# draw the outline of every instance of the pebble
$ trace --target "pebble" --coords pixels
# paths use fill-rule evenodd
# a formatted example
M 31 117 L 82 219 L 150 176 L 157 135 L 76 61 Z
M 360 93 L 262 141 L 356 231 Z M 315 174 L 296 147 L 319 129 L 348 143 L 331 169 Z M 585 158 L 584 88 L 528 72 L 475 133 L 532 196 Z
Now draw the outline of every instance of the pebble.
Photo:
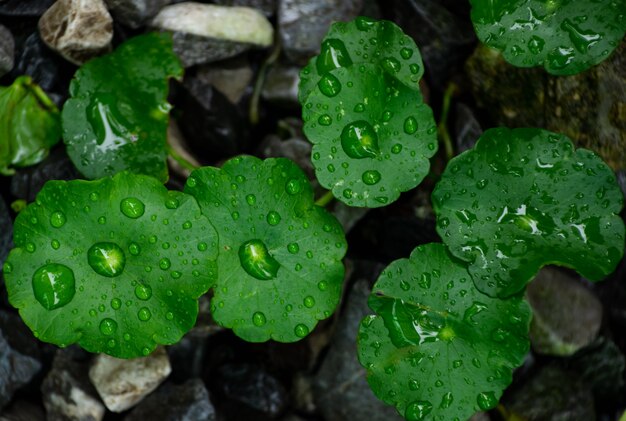
M 12 70 L 14 65 L 14 41 L 13 37 L 11 33 L 7 28 L 0 24 L 0 77 Z
M 167 354 L 163 348 L 158 348 L 155 352 L 146 357 L 127 360 L 114 358 L 104 354 L 98 355 L 89 371 L 89 377 L 105 405 L 111 412 L 122 412 L 136 405 L 161 384 L 171 372 L 171 368 Z
M 2 0 L 0 3 L 0 15 L 19 17 L 33 16 L 37 17 L 42 15 L 56 0 Z
M 108 8 L 116 21 L 135 29 L 141 26 L 151 18 L 155 16 L 163 7 L 170 3 L 170 0 L 105 0 Z
M 38 24 L 41 37 L 46 44 L 72 63 L 80 65 L 90 59 L 110 51 L 113 34 L 113 21 L 102 0 L 59 0 L 46 11 L 40 19 Z
M 185 67 L 189 67 L 193 65 L 212 62 L 235 56 L 253 47 L 265 48 L 271 46 L 273 41 L 273 27 L 266 17 L 255 9 L 244 7 L 232 7 L 203 4 L 192 1 L 165 6 L 151 22 L 151 26 L 157 29 L 173 32 L 174 49 Z

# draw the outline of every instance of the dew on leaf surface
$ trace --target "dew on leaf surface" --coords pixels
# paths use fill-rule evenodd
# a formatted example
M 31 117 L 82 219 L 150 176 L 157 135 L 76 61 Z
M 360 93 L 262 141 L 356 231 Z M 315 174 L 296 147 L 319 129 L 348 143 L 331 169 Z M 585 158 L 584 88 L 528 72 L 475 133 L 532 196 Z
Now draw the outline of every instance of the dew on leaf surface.
M 116 243 L 106 242 L 100 242 L 93 245 L 88 251 L 87 255 L 88 263 L 95 272 L 106 277 L 116 277 L 122 274 L 126 263 L 126 258 L 124 252 Z
M 264 242 L 258 239 L 254 239 L 244 243 L 240 246 L 238 254 L 242 268 L 251 276 L 260 280 L 267 280 L 274 279 L 277 275 L 280 265 L 269 252 Z
M 120 209 L 122 213 L 127 217 L 132 219 L 136 219 L 140 217 L 144 214 L 145 210 L 145 204 L 140 200 L 134 197 L 128 197 L 123 199 L 120 203 Z
M 64 265 L 56 263 L 49 263 L 36 270 L 32 279 L 32 286 L 35 297 L 40 304 L 48 310 L 53 310 L 67 305 L 73 298 L 75 294 L 75 280 L 73 271 L 68 267 Z M 5 265 L 5 274 L 11 271 L 7 271 L 8 266 Z

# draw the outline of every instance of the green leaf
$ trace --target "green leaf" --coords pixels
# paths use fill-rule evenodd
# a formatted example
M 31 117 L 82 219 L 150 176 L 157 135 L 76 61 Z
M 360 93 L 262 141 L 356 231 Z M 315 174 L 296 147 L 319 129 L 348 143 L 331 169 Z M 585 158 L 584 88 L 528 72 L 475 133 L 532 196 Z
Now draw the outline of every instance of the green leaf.
M 347 247 L 342 228 L 334 217 L 322 208 L 314 205 L 312 188 L 302 170 L 291 161 L 282 158 L 262 160 L 249 156 L 240 156 L 227 161 L 222 168 L 205 167 L 192 172 L 184 190 L 196 197 L 206 215 L 217 230 L 219 238 L 218 276 L 211 307 L 215 322 L 234 330 L 239 337 L 252 342 L 260 342 L 272 339 L 282 342 L 293 342 L 305 337 L 319 321 L 330 316 L 339 302 L 344 272 L 342 260 Z
M 97 178 L 113 174 L 124 170 L 153 176 L 162 181 L 167 180 L 166 151 L 166 134 L 170 105 L 167 101 L 169 77 L 181 78 L 183 70 L 178 59 L 172 50 L 171 35 L 163 33 L 150 33 L 130 39 L 112 53 L 90 61 L 78 70 L 70 86 L 70 99 L 66 102 L 62 112 L 63 126 L 63 136 L 70 157 L 78 169 L 88 178 Z
M 18 215 L 14 228 L 15 246 L 3 267 L 10 303 L 19 309 L 22 318 L 40 340 L 53 343 L 63 347 L 76 342 L 90 352 L 103 352 L 116 357 L 129 358 L 150 354 L 158 344 L 174 344 L 194 325 L 198 310 L 197 298 L 208 290 L 216 278 L 217 235 L 193 198 L 181 192 L 168 191 L 157 180 L 150 177 L 123 172 L 113 177 L 92 181 L 51 181 L 46 183 L 34 202 Z
M 10 167 L 22 167 L 37 164 L 47 156 L 49 149 L 57 143 L 61 136 L 60 114 L 57 108 L 39 86 L 35 84 L 29 76 L 19 76 L 10 87 L 0 87 L 0 174 L 11 175 L 15 171 Z
M 612 272 L 623 256 L 624 244 L 624 223 L 618 215 L 623 205 L 623 197 L 612 170 L 593 152 L 583 149 L 574 150 L 573 144 L 566 136 L 539 129 L 513 129 L 499 128 L 486 131 L 472 150 L 467 151 L 451 160 L 433 192 L 433 206 L 437 215 L 437 230 L 452 253 L 459 258 L 471 263 L 469 270 L 478 289 L 492 296 L 506 297 L 519 291 L 536 275 L 541 266 L 555 264 L 570 267 L 592 281 L 600 280 Z
M 333 24 L 322 44 L 320 55 L 313 58 L 301 73 L 299 97 L 303 107 L 304 132 L 313 144 L 312 159 L 319 182 L 341 201 L 351 206 L 374 207 L 384 206 L 396 200 L 402 192 L 412 189 L 420 183 L 429 170 L 429 159 L 437 150 L 436 127 L 431 109 L 424 103 L 419 88 L 423 67 L 419 51 L 411 38 L 407 36 L 392 22 L 358 18 L 353 22 Z
M 579 73 L 603 61 L 618 46 L 626 31 L 626 2 L 611 0 L 572 0 L 562 1 L 530 0 L 470 0 L 472 7 L 471 17 L 476 33 L 482 42 L 501 51 L 508 62 L 519 67 L 543 66 L 549 73 L 557 75 L 570 75 Z
M 369 300 L 369 307 L 378 314 L 365 317 L 361 324 L 358 339 L 359 361 L 367 369 L 369 385 L 378 397 L 398 410 L 408 420 L 466 420 L 475 412 L 495 407 L 503 391 L 512 381 L 512 370 L 521 364 L 529 348 L 528 333 L 531 314 L 529 305 L 518 296 L 504 300 L 487 297 L 475 288 L 465 266 L 451 256 L 443 245 L 430 243 L 416 248 L 408 259 L 395 260 L 379 276 Z

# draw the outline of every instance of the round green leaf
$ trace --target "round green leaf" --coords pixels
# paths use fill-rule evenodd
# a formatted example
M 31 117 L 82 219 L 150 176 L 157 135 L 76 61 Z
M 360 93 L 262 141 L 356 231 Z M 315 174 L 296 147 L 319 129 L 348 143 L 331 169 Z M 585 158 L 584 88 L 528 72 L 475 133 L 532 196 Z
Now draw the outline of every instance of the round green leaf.
M 174 344 L 194 325 L 198 310 L 197 298 L 208 290 L 216 276 L 217 234 L 191 196 L 175 191 L 168 192 L 156 179 L 124 172 L 113 177 L 92 181 L 50 181 L 43 187 L 36 200 L 18 215 L 14 228 L 14 247 L 3 267 L 10 303 L 18 309 L 23 319 L 39 339 L 64 347 L 76 342 L 88 351 L 103 352 L 116 357 L 129 358 L 150 354 L 158 344 Z
M 111 54 L 89 61 L 77 71 L 70 85 L 71 98 L 66 101 L 62 114 L 63 134 L 69 155 L 76 167 L 88 178 L 97 178 L 113 174 L 124 170 L 153 176 L 163 181 L 167 180 L 166 151 L 166 134 L 170 105 L 167 101 L 169 77 L 182 78 L 183 69 L 172 49 L 171 35 L 163 33 L 151 33 L 131 38 Z
M 227 161 L 221 169 L 208 167 L 195 170 L 187 181 L 185 191 L 195 196 L 205 214 L 217 230 L 219 239 L 218 276 L 211 307 L 216 322 L 233 330 L 240 337 L 253 343 L 272 339 L 282 342 L 298 341 L 312 331 L 318 321 L 329 317 L 339 302 L 344 272 L 342 260 L 347 247 L 342 228 L 334 217 L 322 208 L 314 205 L 312 188 L 305 175 L 299 167 L 287 159 L 268 159 L 263 161 L 250 156 L 240 156 Z
M 516 66 L 523 67 L 544 66 L 548 72 L 557 75 L 569 75 L 579 73 L 603 61 L 618 46 L 626 31 L 626 3 L 622 0 L 567 0 L 557 1 L 535 0 L 470 0 L 472 7 L 471 17 L 476 33 L 482 42 L 501 51 L 508 62 Z
M 512 381 L 512 370 L 521 364 L 529 348 L 528 332 L 531 315 L 529 305 L 518 296 L 504 300 L 487 297 L 476 289 L 465 266 L 450 255 L 442 244 L 429 244 L 415 248 L 409 259 L 394 260 L 382 273 L 374 286 L 368 304 L 378 314 L 365 317 L 361 323 L 358 339 L 359 360 L 368 372 L 368 381 L 376 396 L 397 409 L 407 420 L 466 420 L 475 412 L 495 407 L 503 391 Z
M 320 185 L 332 190 L 334 197 L 351 206 L 380 207 L 395 201 L 401 193 L 413 188 L 422 181 L 429 169 L 429 159 L 437 151 L 436 128 L 431 109 L 423 102 L 418 83 L 423 70 L 420 54 L 412 39 L 404 34 L 395 24 L 387 21 L 373 21 L 363 17 L 352 22 L 334 24 L 323 42 L 320 55 L 314 58 L 301 72 L 300 100 L 303 104 L 304 132 L 313 144 L 312 159 Z
M 454 255 L 470 263 L 470 272 L 478 289 L 492 296 L 508 296 L 521 290 L 536 274 L 542 265 L 555 264 L 570 267 L 592 281 L 600 280 L 613 271 L 622 257 L 624 248 L 624 223 L 618 215 L 623 205 L 623 197 L 612 170 L 593 152 L 583 149 L 574 150 L 573 144 L 566 136 L 539 129 L 513 129 L 499 128 L 486 131 L 472 150 L 467 151 L 451 160 L 433 192 L 433 204 L 437 217 L 437 230 Z
M 21 167 L 33 165 L 40 162 L 47 156 L 49 149 L 59 141 L 61 136 L 60 114 L 57 108 L 39 86 L 35 84 L 29 76 L 19 76 L 10 87 L 0 87 L 0 174 L 11 175 L 15 171 L 10 167 Z

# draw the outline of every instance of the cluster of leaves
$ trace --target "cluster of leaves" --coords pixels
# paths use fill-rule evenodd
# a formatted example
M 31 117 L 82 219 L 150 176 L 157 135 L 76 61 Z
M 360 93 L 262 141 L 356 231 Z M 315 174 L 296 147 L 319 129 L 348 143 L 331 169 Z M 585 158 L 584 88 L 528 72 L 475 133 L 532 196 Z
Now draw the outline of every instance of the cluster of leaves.
M 320 320 L 329 317 L 339 301 L 344 269 L 341 261 L 347 249 L 344 234 L 335 218 L 313 203 L 312 189 L 302 170 L 286 158 L 262 160 L 248 156 L 234 158 L 221 168 L 200 168 L 188 178 L 186 193 L 167 190 L 156 178 L 124 172 L 94 181 L 49 181 L 33 202 L 17 216 L 14 228 L 15 245 L 3 267 L 10 302 L 39 339 L 62 346 L 77 343 L 87 350 L 125 358 L 147 355 L 159 344 L 174 344 L 194 325 L 198 311 L 198 298 L 212 287 L 214 291 L 212 310 L 216 322 L 232 329 L 245 340 L 293 342 L 306 336 Z M 249 223 L 249 231 L 241 230 L 240 220 Z

